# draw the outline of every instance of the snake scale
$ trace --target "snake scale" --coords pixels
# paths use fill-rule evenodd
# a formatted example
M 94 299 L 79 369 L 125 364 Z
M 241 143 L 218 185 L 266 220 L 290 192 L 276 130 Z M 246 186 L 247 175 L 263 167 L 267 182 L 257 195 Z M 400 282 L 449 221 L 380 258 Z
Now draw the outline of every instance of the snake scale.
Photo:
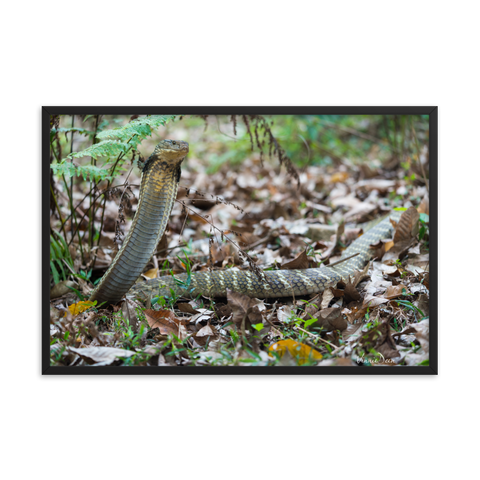
M 226 296 L 227 289 L 245 294 L 251 297 L 269 298 L 318 293 L 342 280 L 346 280 L 358 270 L 363 268 L 372 255 L 370 246 L 382 239 L 392 237 L 393 227 L 390 219 L 398 221 L 401 213 L 395 211 L 351 244 L 343 253 L 341 259 L 357 255 L 333 267 L 312 268 L 301 270 L 277 270 L 258 273 L 234 269 L 192 273 L 187 288 L 188 278 L 187 274 L 163 277 L 136 284 L 135 283 L 154 253 L 157 245 L 166 228 L 172 207 L 176 197 L 181 171 L 181 164 L 189 150 L 188 142 L 169 140 L 165 140 L 159 143 L 143 167 L 138 206 L 132 225 L 121 248 L 109 268 L 88 300 L 109 304 L 118 303 L 124 296 L 146 298 L 155 295 L 170 295 L 172 290 L 177 294 L 188 296 L 196 296 L 201 294 L 209 296 Z

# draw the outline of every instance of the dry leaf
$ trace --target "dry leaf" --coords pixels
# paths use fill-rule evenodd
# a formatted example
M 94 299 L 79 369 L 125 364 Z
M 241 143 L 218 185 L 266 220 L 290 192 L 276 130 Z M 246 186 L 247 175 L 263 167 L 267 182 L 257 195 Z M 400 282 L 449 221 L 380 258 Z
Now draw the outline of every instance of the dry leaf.
M 197 308 L 198 313 L 191 317 L 189 320 L 190 323 L 194 323 L 196 324 L 200 322 L 209 320 L 215 313 L 214 311 L 207 309 L 201 308 Z
M 379 305 L 390 302 L 389 301 L 389 299 L 379 296 L 370 295 L 366 295 L 363 301 L 362 307 L 368 307 L 372 308 Z
M 418 212 L 420 213 L 424 213 L 428 215 L 429 215 L 429 197 L 427 192 L 422 200 L 418 208 Z
M 286 305 L 279 307 L 277 311 L 277 315 L 278 321 L 279 321 L 283 323 L 289 323 L 291 316 L 292 318 L 293 312 L 290 306 Z
M 313 325 L 318 327 L 321 326 L 325 332 L 326 331 L 338 330 L 342 331 L 346 329 L 348 325 L 348 323 L 343 317 L 341 309 L 337 307 L 332 307 L 330 308 L 326 308 L 316 313 L 313 317 L 317 319 L 317 322 Z
M 181 333 L 181 326 L 186 331 L 182 324 L 180 320 L 175 317 L 174 313 L 169 310 L 157 310 L 146 309 L 144 312 L 147 321 L 151 329 L 159 328 L 161 335 L 168 335 L 170 332 L 180 337 Z
M 73 316 L 75 316 L 83 312 L 96 305 L 96 302 L 84 301 L 80 301 L 80 302 L 73 304 L 68 307 L 68 309 Z
M 68 347 L 68 350 L 73 352 L 88 360 L 93 360 L 96 366 L 100 366 L 109 365 L 119 358 L 127 358 L 135 354 L 137 352 L 115 348 L 106 347 L 98 346 L 94 346 L 96 347 L 80 348 Z
M 73 293 L 73 292 L 70 287 L 74 287 L 76 286 L 74 282 L 70 281 L 61 281 L 52 288 L 50 292 L 50 298 L 52 299 L 57 298 L 64 295 L 68 293 Z
M 332 183 L 341 183 L 345 182 L 348 178 L 349 176 L 347 172 L 336 172 L 331 176 L 330 181 Z
M 372 348 L 382 355 L 386 359 L 390 359 L 400 357 L 400 354 L 397 349 L 391 334 L 389 322 L 387 321 L 382 321 L 382 323 L 376 327 L 361 335 L 361 339 L 360 342 L 366 351 L 370 351 Z
M 158 269 L 156 268 L 154 268 L 149 270 L 142 275 L 143 276 L 149 279 L 154 279 L 158 277 Z
M 392 299 L 403 295 L 409 293 L 407 287 L 401 284 L 397 285 L 392 285 L 388 287 L 384 295 L 383 296 L 388 299 Z
M 291 356 L 295 359 L 298 365 L 303 365 L 308 362 L 317 361 L 321 360 L 324 357 L 319 352 L 309 346 L 302 343 L 297 342 L 291 339 L 286 340 L 281 340 L 270 346 L 269 349 L 270 352 L 274 352 L 281 357 L 280 358 L 284 356 L 286 352 L 289 352 Z
M 200 313 L 197 309 L 192 306 L 192 302 L 187 302 L 189 303 L 177 303 L 177 306 L 180 311 L 184 313 L 196 314 Z
M 403 212 L 396 228 L 393 240 L 395 245 L 405 241 L 409 241 L 418 234 L 419 225 L 418 224 L 419 218 L 419 214 L 415 207 L 411 206 L 409 209 Z
M 248 320 L 253 324 L 262 323 L 263 318 L 262 317 L 261 311 L 266 309 L 265 308 L 264 302 L 240 293 L 234 292 L 228 289 L 227 290 L 227 297 L 228 303 L 231 308 L 233 315 L 232 321 L 237 324 L 241 324 L 244 320 Z
M 345 302 L 349 303 L 353 301 L 359 301 L 361 297 L 354 283 L 349 281 L 346 285 L 344 292 L 344 294 Z
M 322 308 L 320 309 L 326 309 L 330 303 L 330 302 L 334 297 L 334 295 L 331 289 L 328 289 L 323 292 L 323 294 L 322 299 L 320 307 Z
M 206 345 L 210 338 L 211 339 L 215 339 L 216 337 L 216 333 L 213 328 L 210 324 L 207 324 L 207 325 L 201 328 L 194 336 L 195 341 L 200 345 L 202 346 L 202 347 Z
M 310 262 L 308 257 L 307 256 L 306 251 L 303 251 L 302 253 L 298 255 L 295 259 L 282 265 L 282 269 L 305 269 L 310 268 Z M 313 268 L 316 268 L 316 264 L 315 267 Z
M 394 245 L 383 257 L 383 262 L 393 263 L 405 253 L 412 245 L 416 238 L 419 228 L 419 213 L 413 206 L 403 212 L 397 225 L 396 226 L 394 237 L 393 239 Z

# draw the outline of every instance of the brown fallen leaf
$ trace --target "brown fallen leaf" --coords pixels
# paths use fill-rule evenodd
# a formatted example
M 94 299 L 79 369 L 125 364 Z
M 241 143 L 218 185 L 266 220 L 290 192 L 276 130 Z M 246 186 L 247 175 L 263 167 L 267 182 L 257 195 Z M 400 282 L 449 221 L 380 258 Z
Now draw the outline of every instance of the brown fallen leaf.
M 392 359 L 401 356 L 397 349 L 391 334 L 391 329 L 389 321 L 385 320 L 377 326 L 373 328 L 366 333 L 361 335 L 360 343 L 368 353 L 372 348 L 380 354 L 386 359 Z
M 154 279 L 158 277 L 158 268 L 153 268 L 142 274 L 142 276 L 143 276 L 149 279 Z
M 418 234 L 419 227 L 418 222 L 419 218 L 419 214 L 415 207 L 411 206 L 405 211 L 402 214 L 399 221 L 393 238 L 394 244 L 410 240 Z
M 310 260 L 307 255 L 305 250 L 296 257 L 296 258 L 282 265 L 282 269 L 298 269 L 317 268 L 317 263 Z
M 180 336 L 182 332 L 181 327 L 186 331 L 182 321 L 175 317 L 174 313 L 169 310 L 156 310 L 146 309 L 144 312 L 147 321 L 151 329 L 159 328 L 161 335 L 167 335 L 170 333 Z
M 429 214 L 429 197 L 427 192 L 422 200 L 418 208 L 418 212 L 421 213 Z
M 382 304 L 390 302 L 389 301 L 389 299 L 380 296 L 370 295 L 366 295 L 363 301 L 362 307 L 367 308 L 365 307 L 369 307 L 372 308 Z
M 177 303 L 177 307 L 181 312 L 185 313 L 196 314 L 200 313 L 192 304 L 192 302 L 188 302 L 186 303 Z
M 409 293 L 407 287 L 401 284 L 397 285 L 392 285 L 388 287 L 383 297 L 390 299 L 396 298 L 405 294 Z
M 262 323 L 263 319 L 261 312 L 266 309 L 264 302 L 240 293 L 234 292 L 228 289 L 227 290 L 227 300 L 233 314 L 232 320 L 236 325 L 241 325 L 243 321 L 250 321 L 251 324 L 257 324 Z
M 342 309 L 335 307 L 331 307 L 319 311 L 312 317 L 317 319 L 317 322 L 312 326 L 322 327 L 324 331 L 338 330 L 342 331 L 346 329 L 349 323 L 343 318 Z
M 367 311 L 367 307 L 364 307 L 360 308 L 360 307 L 356 305 L 351 308 L 343 308 L 342 310 L 342 314 L 344 314 L 347 318 L 347 319 L 350 324 L 354 324 L 356 320 L 357 320 L 364 317 L 364 316 Z
M 216 333 L 213 328 L 210 324 L 207 324 L 207 325 L 201 328 L 194 336 L 195 341 L 200 345 L 202 346 L 202 347 L 206 345 L 208 340 L 210 339 L 214 339 L 217 337 Z
M 215 312 L 218 318 L 221 319 L 228 318 L 232 315 L 232 311 L 230 306 L 227 304 L 217 304 L 213 307 L 215 308 Z
M 73 293 L 73 292 L 70 287 L 74 287 L 76 286 L 74 282 L 70 281 L 61 281 L 52 288 L 50 292 L 50 298 L 52 299 L 57 298 L 64 295 L 68 293 Z
M 383 257 L 382 261 L 384 262 L 393 263 L 405 253 L 412 245 L 415 240 L 419 230 L 419 214 L 415 207 L 412 206 L 407 210 L 403 212 L 397 225 L 396 226 L 393 241 L 394 244 L 392 248 L 387 251 Z
M 345 293 L 345 290 L 340 288 L 338 288 L 330 287 L 330 289 L 335 298 L 340 298 L 344 297 Z
M 346 285 L 344 292 L 344 297 L 347 304 L 353 301 L 357 301 L 360 300 L 361 296 L 354 283 L 349 281 Z

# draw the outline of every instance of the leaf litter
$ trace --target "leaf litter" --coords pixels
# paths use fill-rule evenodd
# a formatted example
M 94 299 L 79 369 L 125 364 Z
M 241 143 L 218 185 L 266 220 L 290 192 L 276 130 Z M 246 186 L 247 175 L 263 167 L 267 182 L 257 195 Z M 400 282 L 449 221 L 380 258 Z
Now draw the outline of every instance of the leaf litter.
M 182 173 L 182 183 L 192 187 L 181 188 L 169 224 L 169 235 L 163 238 L 155 257 L 145 269 L 144 278 L 154 278 L 163 274 L 203 271 L 222 268 L 299 269 L 334 263 L 348 245 L 363 232 L 362 225 L 397 207 L 404 209 L 393 237 L 374 245 L 375 258 L 352 278 L 321 293 L 302 298 L 255 299 L 230 291 L 225 299 L 202 297 L 193 300 L 185 298 L 152 299 L 144 305 L 136 304 L 127 308 L 103 308 L 78 299 L 72 288 L 87 297 L 92 287 L 87 281 L 63 282 L 52 291 L 51 312 L 51 358 L 54 365 L 108 365 L 177 366 L 297 366 L 352 365 L 373 366 L 428 365 L 429 343 L 429 302 L 428 193 L 423 183 L 410 181 L 400 168 L 395 172 L 369 167 L 367 179 L 365 166 L 349 162 L 347 172 L 343 165 L 307 166 L 300 174 L 300 188 L 253 153 L 237 171 L 226 165 L 210 175 L 202 174 L 202 162 L 194 157 L 189 159 L 190 168 Z M 111 199 L 105 214 L 110 217 L 98 247 L 99 268 L 105 269 L 116 253 L 109 225 L 115 225 L 116 212 Z M 130 220 L 126 218 L 125 229 L 129 228 Z M 132 197 L 132 209 L 137 201 Z

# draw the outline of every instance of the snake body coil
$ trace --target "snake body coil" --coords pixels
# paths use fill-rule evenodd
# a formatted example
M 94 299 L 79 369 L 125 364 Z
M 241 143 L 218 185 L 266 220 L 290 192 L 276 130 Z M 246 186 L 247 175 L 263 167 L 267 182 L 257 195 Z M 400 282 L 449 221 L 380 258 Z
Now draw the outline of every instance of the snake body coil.
M 154 253 L 157 244 L 165 230 L 176 195 L 180 173 L 180 165 L 188 150 L 188 143 L 165 140 L 159 144 L 145 166 L 142 177 L 139 205 L 131 228 L 122 247 L 90 299 L 108 303 L 117 303 L 127 291 L 129 296 L 148 298 L 154 295 L 170 295 L 172 290 L 177 294 L 188 296 L 196 296 L 201 294 L 209 296 L 226 296 L 227 289 L 253 297 L 268 298 L 310 294 L 320 292 L 342 280 L 346 280 L 365 265 L 372 256 L 371 245 L 382 239 L 392 237 L 393 228 L 390 219 L 398 222 L 401 212 L 394 212 L 354 242 L 343 253 L 341 259 L 357 255 L 333 267 L 325 267 L 297 270 L 286 270 L 266 271 L 258 275 L 254 272 L 234 269 L 209 272 L 200 272 L 164 277 L 133 285 Z

